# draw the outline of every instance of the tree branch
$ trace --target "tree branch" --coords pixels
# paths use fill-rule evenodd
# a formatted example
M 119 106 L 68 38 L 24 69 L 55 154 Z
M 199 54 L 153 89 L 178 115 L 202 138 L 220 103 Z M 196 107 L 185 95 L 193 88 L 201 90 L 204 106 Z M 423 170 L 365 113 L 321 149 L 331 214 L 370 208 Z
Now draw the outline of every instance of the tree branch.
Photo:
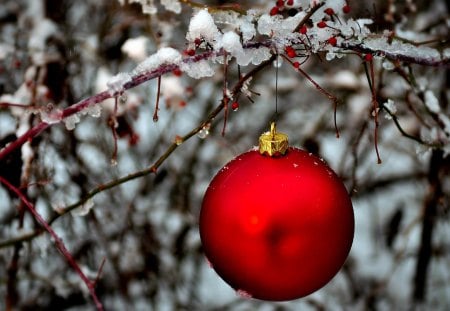
M 143 170 L 135 172 L 120 178 L 112 180 L 96 187 L 89 192 L 86 196 L 79 201 L 66 207 L 61 209 L 58 213 L 53 215 L 47 222 L 50 225 L 60 217 L 66 214 L 76 208 L 81 206 L 98 193 L 111 189 L 122 184 L 135 179 L 146 176 L 152 173 L 156 173 L 158 169 L 165 161 L 180 145 L 194 136 L 203 129 L 205 125 L 213 121 L 219 113 L 223 110 L 224 106 L 222 100 L 221 103 L 215 107 L 203 121 L 189 132 L 181 137 L 177 137 L 175 140 L 153 164 Z M 270 59 L 262 63 L 258 66 L 254 68 L 242 77 L 233 88 L 231 93 L 233 97 L 237 96 L 245 82 L 249 79 L 253 77 L 262 70 L 273 62 L 275 56 L 272 56 Z M 17 243 L 30 240 L 41 234 L 43 230 L 36 230 L 27 234 L 26 234 L 0 242 L 0 248 L 12 246 Z
M 408 54 L 404 52 L 398 51 L 394 49 L 390 50 L 382 48 L 376 48 L 370 47 L 362 43 L 357 43 L 349 41 L 345 41 L 341 43 L 340 47 L 344 49 L 349 50 L 360 53 L 376 55 L 384 57 L 392 61 L 399 61 L 426 66 L 435 67 L 441 67 L 450 68 L 450 58 L 444 58 L 441 54 L 439 57 L 427 55 L 426 53 L 420 54 L 421 53 Z M 418 47 L 409 44 L 411 50 L 417 52 Z
M 28 209 L 29 211 L 40 225 L 50 234 L 54 241 L 56 247 L 64 257 L 69 264 L 76 272 L 87 286 L 91 296 L 96 306 L 97 310 L 103 310 L 103 306 L 96 294 L 95 289 L 95 283 L 88 279 L 65 246 L 62 240 L 51 227 L 42 217 L 36 210 L 33 205 L 20 190 L 8 182 L 7 180 L 0 176 L 0 183 L 2 183 L 13 192 L 15 193 Z

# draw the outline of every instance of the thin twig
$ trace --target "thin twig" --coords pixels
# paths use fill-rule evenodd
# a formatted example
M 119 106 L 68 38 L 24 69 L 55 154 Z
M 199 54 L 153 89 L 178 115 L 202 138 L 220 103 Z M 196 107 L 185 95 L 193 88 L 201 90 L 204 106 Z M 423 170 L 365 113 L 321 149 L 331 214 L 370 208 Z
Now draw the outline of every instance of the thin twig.
M 161 76 L 158 76 L 157 79 L 157 87 L 156 102 L 153 117 L 153 121 L 156 122 L 159 120 L 158 112 L 159 110 L 160 95 L 161 91 Z
M 321 92 L 328 97 L 329 100 L 333 103 L 334 117 L 334 124 L 336 137 L 339 138 L 340 136 L 339 130 L 337 124 L 337 106 L 339 102 L 336 96 L 335 96 L 323 88 L 310 76 L 302 69 L 299 66 L 295 69 L 300 73 L 308 80 Z M 290 59 L 283 55 L 283 58 L 289 62 L 293 65 L 293 63 Z
M 227 81 L 228 69 L 228 56 L 226 52 L 225 52 L 223 58 L 224 56 L 224 65 L 223 92 L 223 98 L 222 100 L 224 108 L 224 119 L 222 132 L 222 136 L 225 136 L 226 127 L 228 118 L 228 108 L 229 104 L 228 85 Z
M 103 306 L 96 294 L 95 289 L 95 285 L 92 281 L 88 279 L 74 259 L 71 254 L 65 246 L 62 240 L 51 227 L 42 217 L 36 210 L 34 206 L 18 188 L 14 186 L 5 179 L 0 176 L 0 183 L 2 183 L 13 192 L 17 195 L 17 196 L 25 205 L 36 220 L 51 236 L 55 243 L 56 247 L 64 257 L 69 264 L 76 272 L 80 277 L 88 288 L 91 296 L 96 306 L 97 310 L 103 310 Z
M 433 67 L 439 67 L 450 68 L 450 58 L 436 57 L 429 57 L 424 54 L 422 58 L 420 55 L 413 56 L 404 54 L 400 52 L 396 53 L 380 49 L 373 49 L 368 47 L 361 43 L 356 43 L 343 41 L 339 47 L 347 50 L 351 50 L 356 52 L 365 54 L 382 55 L 386 58 L 392 61 L 401 61 L 407 63 Z
M 142 170 L 127 175 L 118 179 L 115 179 L 100 185 L 91 190 L 88 194 L 79 201 L 60 210 L 58 214 L 55 214 L 46 222 L 50 225 L 60 217 L 66 214 L 76 208 L 82 205 L 99 193 L 113 188 L 129 181 L 146 176 L 153 173 L 156 173 L 158 169 L 165 161 L 180 145 L 194 136 L 204 128 L 206 124 L 210 124 L 224 108 L 222 101 L 218 106 L 216 106 L 202 122 L 185 135 L 181 137 L 177 137 L 175 141 L 170 145 L 167 148 L 163 154 L 150 166 Z M 231 93 L 233 97 L 239 93 L 244 83 L 249 79 L 253 77 L 262 70 L 273 62 L 275 56 L 272 56 L 270 59 L 262 63 L 250 71 L 241 78 L 232 89 Z M 43 231 L 38 229 L 32 232 L 0 242 L 0 248 L 8 247 L 16 243 L 30 240 L 41 234 Z

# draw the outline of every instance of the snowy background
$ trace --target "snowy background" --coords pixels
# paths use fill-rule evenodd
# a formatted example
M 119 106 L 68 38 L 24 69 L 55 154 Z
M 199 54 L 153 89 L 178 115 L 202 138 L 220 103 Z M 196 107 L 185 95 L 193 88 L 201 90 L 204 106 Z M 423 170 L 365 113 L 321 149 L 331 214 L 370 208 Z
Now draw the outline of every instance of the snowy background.
M 376 161 L 372 96 L 360 51 L 338 49 L 346 40 L 333 29 L 323 32 L 314 25 L 325 15 L 312 16 L 310 45 L 317 50 L 298 58 L 311 78 L 340 100 L 336 116 L 341 138 L 336 138 L 333 117 L 333 103 L 283 58 L 256 75 L 241 91 L 236 111 L 229 109 L 225 133 L 222 137 L 223 111 L 194 136 L 180 145 L 153 174 L 132 180 L 95 195 L 82 205 L 58 218 L 56 213 L 85 198 L 93 188 L 152 166 L 173 142 L 197 127 L 223 99 L 223 67 L 220 55 L 196 63 L 182 62 L 194 48 L 197 54 L 227 50 L 233 57 L 227 70 L 229 89 L 238 81 L 238 74 L 247 72 L 271 56 L 271 50 L 263 45 L 248 54 L 236 34 L 238 28 L 246 41 L 264 42 L 269 35 L 280 49 L 294 38 L 287 36 L 306 13 L 301 13 L 288 22 L 274 21 L 269 14 L 276 1 L 247 1 L 236 8 L 226 1 L 143 1 L 3 0 L 0 4 L 0 149 L 41 121 L 53 125 L 0 163 L 0 175 L 17 184 L 25 182 L 27 196 L 45 220 L 56 218 L 52 225 L 86 275 L 94 280 L 103 258 L 106 262 L 97 285 L 97 293 L 106 310 L 450 310 L 450 188 L 449 45 L 450 9 L 444 0 L 420 1 L 352 1 L 350 14 L 340 12 L 346 1 L 328 1 L 323 8 L 334 6 L 338 16 L 326 21 L 347 33 L 353 24 L 369 48 L 379 52 L 373 55 L 378 103 L 385 103 L 378 112 L 378 143 L 382 164 Z M 256 145 L 259 135 L 266 130 L 275 112 L 276 64 L 278 68 L 278 129 L 288 134 L 291 144 L 321 155 L 345 182 L 354 203 L 356 226 L 354 244 L 344 268 L 325 288 L 305 298 L 290 302 L 265 302 L 241 297 L 210 269 L 203 255 L 198 232 L 198 214 L 205 189 L 216 172 L 232 158 Z M 0 296 L 12 310 L 94 310 L 94 306 L 85 285 L 60 254 L 47 233 L 29 237 L 39 226 L 28 212 L 21 221 L 21 201 L 4 187 L 0 187 Z M 157 78 L 129 90 L 125 86 L 133 77 L 164 65 L 175 65 L 182 70 L 163 75 L 157 123 L 153 121 L 158 85 Z M 64 119 L 63 109 L 104 90 L 117 97 L 117 111 L 114 118 L 114 98 Z M 380 52 L 431 61 L 442 58 L 440 67 L 393 61 Z M 117 159 L 113 158 L 115 142 L 110 122 L 117 122 Z M 388 37 L 394 33 L 400 40 L 399 46 L 388 45 Z M 337 46 L 322 44 L 331 36 L 337 35 Z M 197 9 L 199 2 L 210 6 L 212 14 Z M 253 9 L 243 18 L 236 12 Z M 201 34 L 204 40 L 198 48 L 195 41 Z M 309 0 L 294 2 L 306 8 Z M 431 227 L 430 238 L 422 232 Z M 282 16 L 294 15 L 286 9 Z

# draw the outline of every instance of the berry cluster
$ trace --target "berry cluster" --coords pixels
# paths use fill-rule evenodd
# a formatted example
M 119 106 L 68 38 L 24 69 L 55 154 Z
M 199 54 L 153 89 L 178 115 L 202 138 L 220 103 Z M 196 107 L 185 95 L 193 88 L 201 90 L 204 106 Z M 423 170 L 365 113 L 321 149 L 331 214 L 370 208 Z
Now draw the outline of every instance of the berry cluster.
M 301 10 L 301 8 L 296 2 L 298 1 L 290 0 L 276 0 L 274 5 L 270 10 L 270 15 L 275 15 L 280 14 L 287 11 L 288 15 L 293 15 L 300 10 Z M 344 6 L 342 7 L 342 11 L 344 14 L 348 14 L 351 10 L 351 8 L 347 2 L 346 2 Z M 325 13 L 331 16 L 335 15 L 335 11 L 331 8 L 327 8 L 326 10 L 325 8 Z
M 320 29 L 329 28 L 334 29 L 329 22 L 333 22 L 336 20 L 340 22 L 340 20 L 334 8 L 329 7 L 325 7 L 323 10 L 324 15 L 322 19 L 314 23 L 310 20 L 309 20 L 298 28 L 298 32 L 302 35 L 304 35 L 304 39 L 309 42 L 309 37 L 307 34 L 310 28 L 315 26 Z M 274 5 L 270 11 L 270 15 L 276 15 L 283 14 L 287 11 L 287 15 L 294 15 L 304 9 L 296 3 L 298 1 L 288 0 L 290 1 L 282 0 L 277 0 Z M 294 58 L 303 55 L 299 55 L 294 47 L 290 45 L 286 45 L 284 50 L 285 54 L 288 58 Z M 336 33 L 324 41 L 324 43 L 334 47 L 338 44 L 339 31 L 336 31 Z M 342 7 L 342 13 L 346 14 L 350 12 L 351 9 L 347 1 Z

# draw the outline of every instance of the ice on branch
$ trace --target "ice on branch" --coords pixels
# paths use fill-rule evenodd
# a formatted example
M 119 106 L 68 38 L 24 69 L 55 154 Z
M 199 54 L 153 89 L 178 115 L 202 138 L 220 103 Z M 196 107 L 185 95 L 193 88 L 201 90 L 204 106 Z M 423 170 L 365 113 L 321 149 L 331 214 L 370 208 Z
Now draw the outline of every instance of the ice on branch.
M 248 16 L 245 16 L 239 20 L 238 23 L 240 31 L 242 35 L 242 38 L 244 42 L 248 41 L 255 37 L 256 33 L 256 30 L 254 25 L 252 22 L 252 18 Z
M 202 39 L 206 42 L 212 44 L 220 37 L 220 33 L 215 23 L 213 18 L 210 14 L 207 9 L 202 9 L 195 14 L 190 21 L 188 31 L 186 35 L 186 39 L 191 42 L 193 42 L 197 39 Z
M 242 44 L 241 44 L 239 35 L 232 31 L 229 31 L 224 34 L 222 38 L 222 48 L 233 56 L 237 57 L 243 53 L 243 49 Z
M 241 60 L 238 59 L 238 63 L 244 64 L 244 57 L 247 57 L 252 64 L 254 65 L 258 65 L 267 60 L 272 56 L 271 50 L 268 48 L 263 46 L 258 48 L 247 49 L 246 48 L 245 53 Z
M 63 121 L 67 130 L 71 130 L 75 129 L 76 125 L 76 124 L 80 122 L 80 117 L 85 115 L 87 114 L 95 118 L 96 118 L 100 117 L 102 109 L 99 103 L 95 104 L 92 104 L 88 106 L 82 110 L 71 115 L 63 119 Z
M 132 80 L 131 74 L 122 72 L 117 74 L 108 80 L 107 85 L 109 91 L 111 95 L 122 93 L 125 89 L 124 85 Z
M 200 60 L 196 62 L 185 62 L 180 65 L 180 69 L 191 77 L 197 79 L 199 79 L 205 77 L 210 77 L 214 75 L 214 71 L 208 62 L 208 61 L 204 60 Z
M 80 119 L 78 113 L 76 113 L 72 115 L 65 118 L 63 121 L 67 130 L 71 130 L 75 129 L 76 125 L 76 124 L 80 122 Z
M 294 38 L 298 37 L 298 33 L 293 32 L 295 29 L 306 14 L 303 10 L 294 16 L 283 19 L 280 15 L 271 16 L 267 14 L 264 14 L 259 18 L 257 28 L 258 32 L 263 35 L 269 36 L 273 38 L 284 39 Z
M 94 104 L 89 106 L 83 110 L 83 114 L 84 112 L 93 117 L 96 118 L 100 117 L 102 109 L 103 108 L 99 105 L 101 104 Z
M 88 199 L 87 201 L 78 208 L 74 209 L 71 213 L 75 216 L 86 216 L 94 206 L 94 202 L 92 199 Z
M 150 56 L 140 63 L 132 72 L 132 76 L 134 76 L 155 70 L 156 69 L 163 65 L 170 64 L 176 65 L 180 65 L 182 58 L 182 54 L 175 49 L 169 47 L 165 47 L 160 49 L 154 54 Z
M 387 109 L 389 113 L 388 112 L 385 116 L 385 118 L 389 120 L 393 118 L 392 117 L 391 115 L 395 115 L 397 112 L 397 108 L 394 101 L 392 99 L 388 99 L 387 102 L 383 103 L 383 106 Z
M 265 47 L 255 48 L 250 48 L 244 49 L 241 43 L 239 35 L 232 31 L 229 31 L 223 35 L 221 44 L 224 50 L 228 52 L 231 56 L 235 57 L 238 64 L 242 66 L 246 66 L 250 63 L 257 65 L 266 60 L 270 58 L 271 54 L 270 49 Z
M 364 39 L 369 33 L 370 35 L 370 31 L 366 26 L 366 25 L 370 25 L 374 22 L 370 19 L 359 19 L 355 20 L 351 18 L 346 21 L 344 21 L 338 24 L 333 25 L 331 26 L 336 26 L 344 37 L 357 37 L 359 41 L 360 40 Z
M 63 113 L 61 109 L 55 108 L 52 104 L 48 104 L 47 106 L 40 110 L 40 116 L 42 121 L 47 123 L 48 124 L 55 124 L 60 122 L 62 118 Z
M 396 56 L 408 57 L 414 59 L 421 59 L 425 61 L 435 62 L 441 60 L 440 53 L 435 49 L 429 47 L 423 46 L 416 46 L 408 43 L 404 43 L 397 40 L 394 40 L 390 43 L 386 37 L 379 38 L 369 38 L 365 39 L 362 46 L 371 50 L 376 51 L 381 55 L 385 54 L 395 58 Z
M 247 42 L 255 37 L 256 33 L 254 22 L 256 20 L 257 12 L 254 10 L 249 10 L 244 16 L 238 13 L 233 11 L 221 11 L 215 12 L 213 15 L 215 22 L 220 25 L 225 25 L 229 28 L 232 28 L 240 33 L 244 43 Z

